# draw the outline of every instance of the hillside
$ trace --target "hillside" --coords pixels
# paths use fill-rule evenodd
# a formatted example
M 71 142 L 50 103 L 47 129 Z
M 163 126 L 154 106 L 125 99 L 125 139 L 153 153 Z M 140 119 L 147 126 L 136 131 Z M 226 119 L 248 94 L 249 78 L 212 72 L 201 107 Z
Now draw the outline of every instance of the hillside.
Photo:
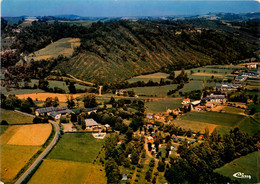
M 225 32 L 221 31 L 201 29 L 197 30 L 193 28 L 183 26 L 182 24 L 178 25 L 178 22 L 171 23 L 163 22 L 157 22 L 140 20 L 136 22 L 132 21 L 115 21 L 104 23 L 100 22 L 94 23 L 87 33 L 81 36 L 81 47 L 74 53 L 74 57 L 58 65 L 57 68 L 78 78 L 94 82 L 108 82 L 121 81 L 136 75 L 146 73 L 150 73 L 161 70 L 167 66 L 175 69 L 196 67 L 208 64 L 221 64 L 234 62 L 243 58 L 254 56 L 247 46 L 236 38 Z

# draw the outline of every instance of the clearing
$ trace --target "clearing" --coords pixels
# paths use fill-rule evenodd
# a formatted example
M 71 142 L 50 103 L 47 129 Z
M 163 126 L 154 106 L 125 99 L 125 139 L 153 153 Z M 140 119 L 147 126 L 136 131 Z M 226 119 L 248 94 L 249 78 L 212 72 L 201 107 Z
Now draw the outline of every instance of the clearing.
M 259 152 L 256 151 L 245 156 L 238 158 L 222 167 L 215 170 L 215 172 L 217 172 L 225 176 L 229 177 L 233 180 L 237 180 L 241 183 L 259 183 L 259 166 L 260 162 L 259 157 Z M 251 179 L 242 179 L 234 177 L 233 178 L 233 174 L 238 173 L 236 172 L 240 172 L 245 174 L 246 175 L 251 175 Z
M 49 155 L 48 158 L 51 159 L 56 159 L 72 161 L 83 162 L 88 163 L 92 163 L 98 154 L 102 147 L 105 141 L 105 139 L 95 139 L 92 135 L 91 133 L 72 133 L 68 134 L 64 134 L 61 139 Z
M 80 46 L 80 39 L 78 38 L 64 38 L 50 44 L 44 48 L 37 51 L 36 51 L 28 56 L 28 60 L 30 61 L 31 59 L 38 60 L 44 59 L 55 58 L 61 55 L 68 57 L 71 56 L 75 48 Z
M 31 184 L 44 184 L 48 183 L 57 184 L 71 183 L 92 184 L 102 184 L 107 183 L 105 175 L 105 172 L 101 165 L 96 165 L 88 163 L 84 163 L 68 161 L 61 160 L 45 159 L 42 164 L 33 176 L 29 181 L 28 183 Z
M 33 118 L 29 116 L 24 115 L 11 110 L 0 109 L 1 111 L 0 121 L 5 120 L 9 123 L 7 124 L 32 124 L 33 122 Z

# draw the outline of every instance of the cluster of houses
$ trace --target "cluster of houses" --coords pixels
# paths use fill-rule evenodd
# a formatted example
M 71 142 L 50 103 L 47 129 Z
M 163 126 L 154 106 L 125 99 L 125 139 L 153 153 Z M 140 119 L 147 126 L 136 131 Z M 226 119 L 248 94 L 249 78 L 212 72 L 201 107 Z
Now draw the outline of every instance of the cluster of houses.
M 221 83 L 216 85 L 216 89 L 222 91 L 228 91 L 241 89 L 243 88 L 241 84 L 231 83 Z
M 222 104 L 226 103 L 227 99 L 226 99 L 225 95 L 219 95 L 211 94 L 205 97 L 200 100 L 198 100 L 191 102 L 189 98 L 183 99 L 182 104 L 187 107 L 187 106 L 191 106 L 191 110 L 196 111 L 200 111 L 213 108 L 215 105 Z
M 55 120 L 60 120 L 63 115 L 67 116 L 68 115 L 74 114 L 78 114 L 82 111 L 81 110 L 74 112 L 66 107 L 46 107 L 44 108 L 40 108 L 35 110 L 35 115 L 45 117 L 43 116 L 48 116 L 54 119 Z M 85 119 L 86 130 L 93 131 L 96 129 L 102 129 L 102 127 L 103 127 L 107 130 L 109 130 L 111 125 L 107 124 L 103 126 L 101 124 L 99 124 L 93 119 Z M 96 108 L 85 108 L 84 111 L 85 112 L 89 114 L 92 112 L 96 112 L 98 109 L 98 107 L 94 107 Z
M 255 78 L 259 77 L 259 74 L 257 70 L 251 70 L 247 72 L 238 73 L 237 77 L 235 79 L 236 81 L 241 82 L 245 81 L 247 78 Z

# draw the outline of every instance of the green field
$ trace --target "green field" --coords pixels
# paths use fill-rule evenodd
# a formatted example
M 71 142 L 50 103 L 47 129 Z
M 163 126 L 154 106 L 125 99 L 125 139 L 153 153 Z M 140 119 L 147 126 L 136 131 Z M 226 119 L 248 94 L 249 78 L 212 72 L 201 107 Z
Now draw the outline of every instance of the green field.
M 150 112 L 155 112 L 153 113 L 160 112 L 165 112 L 168 108 L 170 109 L 174 109 L 178 108 L 182 106 L 181 101 L 182 103 L 182 99 L 178 98 L 177 99 L 171 98 L 163 100 L 160 101 L 157 101 L 145 103 L 146 108 L 147 106 L 147 111 Z
M 84 163 L 68 161 L 61 160 L 45 159 L 42 164 L 33 176 L 29 181 L 28 183 L 31 184 L 60 184 L 69 183 L 74 184 L 72 183 L 79 184 L 105 184 L 106 182 L 105 172 L 101 165 L 96 165 L 88 163 Z
M 178 91 L 185 93 L 183 92 L 188 92 L 196 90 L 202 90 L 202 86 L 203 82 L 201 81 L 193 80 L 192 79 L 189 83 L 185 84 L 183 88 Z
M 224 126 L 234 127 L 240 120 L 244 118 L 244 116 L 235 114 L 222 113 L 216 112 L 190 112 L 185 115 L 181 116 L 180 119 L 185 120 L 197 121 L 202 122 L 219 125 Z
M 229 177 L 233 180 L 237 180 L 241 183 L 260 183 L 259 176 L 260 153 L 256 151 L 240 158 L 236 159 L 233 161 L 220 168 L 216 169 L 215 172 L 217 172 L 225 176 Z M 233 177 L 233 173 L 234 174 L 238 172 L 240 172 L 245 174 L 246 175 L 251 175 L 251 179 L 242 179 Z
M 1 109 L 1 112 L 0 121 L 5 120 L 9 123 L 7 124 L 29 124 L 33 123 L 33 118 L 16 112 L 14 111 L 9 110 Z
M 17 94 L 26 94 L 35 93 L 39 93 L 46 92 L 40 89 L 18 89 L 10 88 L 10 90 L 5 89 L 7 88 L 1 87 L 1 90 L 2 94 L 7 95 L 12 94 L 16 95 Z
M 244 113 L 245 110 L 243 109 L 238 108 L 234 107 L 227 107 L 229 106 L 225 107 L 222 109 L 222 112 L 229 113 L 239 114 L 240 113 Z
M 73 52 L 76 47 L 80 46 L 80 39 L 78 38 L 64 38 L 50 44 L 44 48 L 34 52 L 35 53 L 31 53 L 28 57 L 29 62 L 31 59 L 38 60 L 44 59 L 55 58 L 61 55 L 68 57 L 72 55 Z
M 161 97 L 161 98 L 167 96 L 167 92 L 170 90 L 176 89 L 177 88 L 177 84 L 173 84 L 169 85 L 161 86 L 145 87 L 141 87 L 131 88 L 124 89 L 128 91 L 134 90 L 134 92 L 138 95 L 144 95 L 148 96 Z
M 104 142 L 104 140 L 94 138 L 91 133 L 73 133 L 71 134 L 64 134 L 61 139 L 56 146 L 49 155 L 48 158 L 51 159 L 56 159 L 72 161 L 83 162 L 88 163 L 92 163 L 98 154 Z
M 246 118 L 239 124 L 238 128 L 243 131 L 248 133 L 248 134 L 252 136 L 258 132 L 259 130 L 260 132 L 260 124 L 253 120 L 253 119 L 246 117 L 248 118 Z

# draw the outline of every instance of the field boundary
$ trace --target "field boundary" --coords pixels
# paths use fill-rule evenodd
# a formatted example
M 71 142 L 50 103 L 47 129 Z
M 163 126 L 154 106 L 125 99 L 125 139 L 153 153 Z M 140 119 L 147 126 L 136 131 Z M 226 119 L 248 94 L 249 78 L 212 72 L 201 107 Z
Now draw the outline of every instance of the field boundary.
M 34 118 L 36 116 L 31 114 L 30 114 L 17 110 L 13 110 L 16 112 L 24 115 L 29 116 Z

